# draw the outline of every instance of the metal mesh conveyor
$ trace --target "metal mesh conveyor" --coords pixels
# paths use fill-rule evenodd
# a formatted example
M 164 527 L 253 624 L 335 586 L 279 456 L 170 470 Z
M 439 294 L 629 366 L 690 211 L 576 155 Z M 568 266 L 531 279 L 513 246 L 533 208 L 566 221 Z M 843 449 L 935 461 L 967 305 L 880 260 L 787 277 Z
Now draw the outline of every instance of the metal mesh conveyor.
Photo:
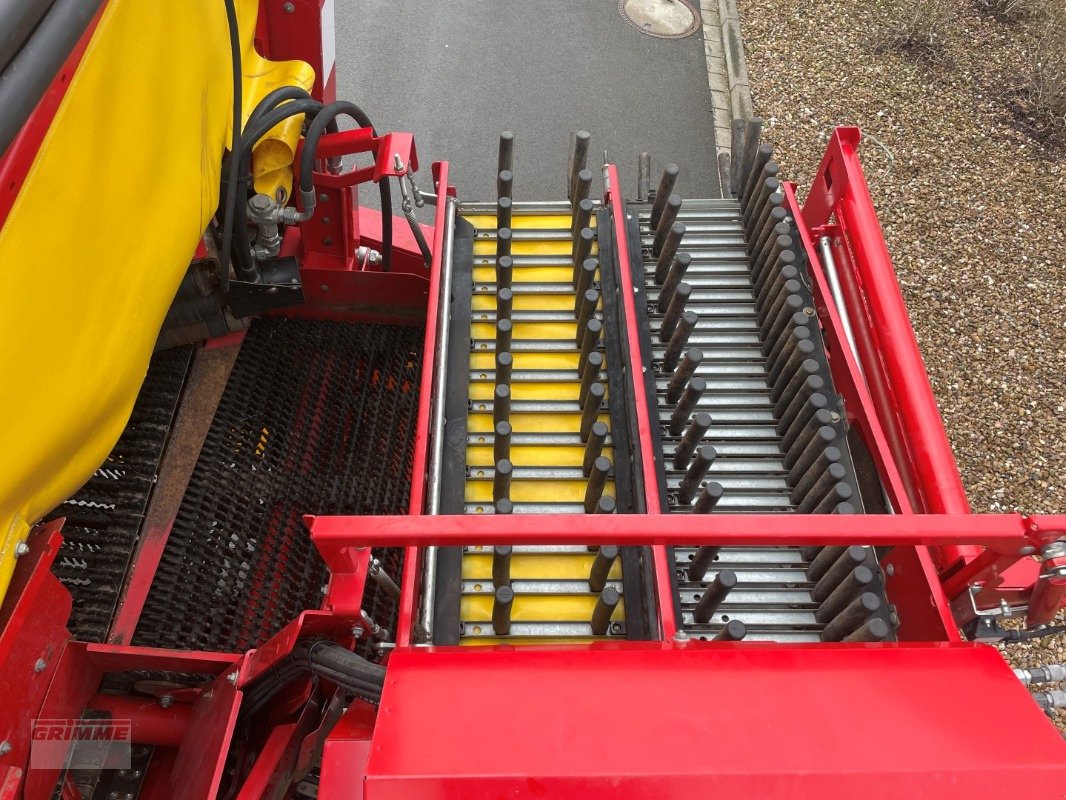
M 195 650 L 242 651 L 258 645 L 304 610 L 319 607 L 328 572 L 313 547 L 301 517 L 305 514 L 387 514 L 407 511 L 423 332 L 414 328 L 263 317 L 252 324 L 234 366 L 173 527 L 134 638 L 134 644 Z M 376 553 L 395 580 L 399 580 L 399 553 Z M 387 614 L 378 609 L 380 624 L 390 624 Z

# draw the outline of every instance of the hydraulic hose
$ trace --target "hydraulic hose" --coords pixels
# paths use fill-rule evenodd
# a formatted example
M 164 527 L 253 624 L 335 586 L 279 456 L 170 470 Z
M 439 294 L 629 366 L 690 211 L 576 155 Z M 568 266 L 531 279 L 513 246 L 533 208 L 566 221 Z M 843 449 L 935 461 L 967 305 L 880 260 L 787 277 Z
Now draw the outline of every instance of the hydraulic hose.
M 242 96 L 242 70 L 239 32 L 234 0 L 225 0 L 226 12 L 230 39 L 233 97 L 231 146 L 227 166 L 227 180 L 223 214 L 222 244 L 220 254 L 220 286 L 223 297 L 227 296 L 229 285 L 229 270 L 235 222 L 247 235 L 245 226 L 235 218 L 240 176 L 239 169 L 241 158 Z
M 377 132 L 369 118 L 361 108 L 348 101 L 337 101 L 327 106 L 317 115 L 307 131 L 300 167 L 301 182 L 300 189 L 302 197 L 313 196 L 314 190 L 312 177 L 316 151 L 318 142 L 330 123 L 343 114 L 349 116 L 362 127 L 371 128 L 373 135 L 377 137 Z M 391 189 L 388 177 L 377 182 L 382 216 L 382 271 L 388 273 L 391 269 L 393 242 Z

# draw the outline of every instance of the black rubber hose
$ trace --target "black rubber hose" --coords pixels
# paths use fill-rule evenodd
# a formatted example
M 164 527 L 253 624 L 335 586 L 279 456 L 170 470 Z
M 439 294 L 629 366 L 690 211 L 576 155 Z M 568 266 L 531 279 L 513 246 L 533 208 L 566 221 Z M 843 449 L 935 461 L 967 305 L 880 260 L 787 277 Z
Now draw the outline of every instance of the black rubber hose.
M 102 0 L 54 0 L 31 34 L 0 74 L 0 154 L 4 153 L 18 134 L 101 6 Z
M 313 99 L 307 91 L 299 86 L 290 85 L 278 88 L 265 95 L 250 113 L 248 121 L 249 126 L 261 116 L 277 107 L 282 102 L 293 100 L 309 100 Z
M 55 0 L 6 0 L 0 8 L 0 72 L 2 72 L 29 38 L 40 21 L 52 5 Z
M 373 135 L 377 137 L 377 131 L 364 111 L 349 101 L 337 101 L 325 107 L 312 123 L 306 135 L 300 164 L 301 182 L 300 188 L 302 193 L 313 191 L 313 168 L 318 141 L 330 123 L 343 114 L 349 116 L 362 127 L 372 129 Z M 382 216 L 382 271 L 388 273 L 391 269 L 393 243 L 391 190 L 389 178 L 386 177 L 377 182 Z
M 288 118 L 300 114 L 317 114 L 324 106 L 311 98 L 291 101 L 261 115 L 254 124 L 250 121 L 243 134 L 238 162 L 238 176 L 237 180 L 238 198 L 247 199 L 251 167 L 251 159 L 255 144 L 276 125 Z M 251 244 L 245 219 L 242 214 L 233 231 L 237 242 L 237 270 L 241 280 L 255 282 L 259 276 L 251 251 Z
M 227 296 L 229 285 L 229 270 L 232 248 L 232 243 L 235 224 L 240 224 L 243 230 L 243 221 L 236 219 L 235 211 L 239 194 L 241 148 L 241 131 L 243 119 L 242 90 L 242 66 L 239 30 L 234 0 L 225 0 L 231 52 L 231 76 L 233 88 L 233 98 L 231 130 L 231 143 L 227 171 L 226 195 L 224 200 L 222 240 L 220 252 L 220 286 L 223 297 Z

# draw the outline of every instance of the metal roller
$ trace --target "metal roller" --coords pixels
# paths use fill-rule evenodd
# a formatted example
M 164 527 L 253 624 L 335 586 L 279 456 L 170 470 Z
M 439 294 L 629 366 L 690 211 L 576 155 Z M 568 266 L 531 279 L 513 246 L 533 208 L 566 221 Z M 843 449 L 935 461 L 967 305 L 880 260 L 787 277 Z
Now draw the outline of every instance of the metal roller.
M 886 621 L 880 618 L 874 618 L 869 620 L 858 629 L 844 638 L 844 642 L 876 642 L 885 641 L 889 639 L 891 635 L 891 631 L 890 627 Z
M 750 173 L 746 182 L 742 186 L 738 187 L 738 194 L 745 198 L 749 197 L 752 191 L 754 191 L 758 181 L 758 176 L 772 157 L 773 149 L 769 144 L 762 143 L 757 147 L 753 156 L 753 160 Z
M 781 383 L 787 383 L 790 376 L 794 375 L 804 361 L 808 359 L 818 351 L 818 346 L 813 339 L 801 339 L 791 341 L 782 356 L 775 364 L 771 371 L 770 380 L 771 386 L 775 386 Z
M 494 424 L 494 435 L 493 452 L 494 462 L 498 463 L 503 460 L 510 460 L 511 439 L 513 431 L 512 424 L 504 419 Z
M 684 388 L 695 373 L 703 359 L 703 351 L 697 348 L 692 348 L 686 352 L 674 370 L 666 389 L 665 398 L 667 403 L 676 403 L 680 397 Z
M 590 288 L 594 282 L 596 272 L 598 268 L 598 261 L 594 258 L 587 258 L 579 264 L 575 266 L 574 274 L 575 296 L 575 314 L 579 308 L 578 304 L 586 291 Z
M 499 384 L 510 385 L 512 380 L 514 356 L 508 351 L 497 351 L 495 354 L 495 382 Z
M 603 456 L 599 456 L 594 460 L 587 484 L 584 500 L 584 509 L 587 514 L 596 513 L 602 496 L 611 467 L 611 463 L 609 459 Z
M 761 280 L 756 279 L 755 283 L 756 293 L 756 303 L 760 306 L 766 305 L 768 301 L 775 299 L 786 281 L 800 279 L 800 273 L 795 264 L 795 255 L 790 250 L 779 254 L 771 269 L 766 271 Z
M 592 172 L 587 169 L 582 169 L 576 176 L 573 185 L 573 190 L 570 197 L 572 203 L 579 202 L 588 198 L 590 192 L 593 176 Z
M 503 459 L 496 463 L 494 472 L 493 491 L 493 496 L 494 502 L 503 499 L 510 499 L 511 480 L 513 473 L 513 463 L 508 459 Z
M 514 505 L 510 499 L 505 498 L 501 498 L 494 503 L 494 513 L 500 515 L 508 515 L 513 513 Z
M 511 585 L 511 579 L 510 575 L 512 552 L 513 548 L 509 545 L 497 545 L 493 548 L 492 569 L 492 579 L 494 588 Z
M 650 215 L 650 226 L 653 230 L 657 228 L 667 200 L 673 191 L 679 171 L 677 164 L 668 164 L 664 169 L 654 200 Z
M 798 513 L 808 513 L 812 509 L 818 506 L 822 498 L 837 484 L 843 481 L 847 475 L 847 471 L 841 463 L 830 464 L 817 480 L 813 484 L 805 495 L 801 495 L 797 492 L 795 496 L 800 499 L 796 504 Z
M 823 624 L 828 622 L 840 613 L 856 596 L 868 590 L 875 590 L 879 588 L 876 573 L 868 566 L 864 564 L 854 568 L 851 572 L 831 593 L 818 607 L 815 612 L 816 621 Z
M 603 384 L 598 382 L 592 384 L 589 388 L 582 406 L 580 424 L 580 437 L 583 442 L 590 438 L 592 427 L 600 412 L 606 394 L 606 390 Z
M 505 384 L 496 384 L 494 390 L 493 417 L 494 426 L 500 422 L 505 421 L 509 421 L 510 412 L 511 396 L 510 386 Z
M 787 233 L 769 237 L 764 248 L 752 258 L 752 274 L 753 282 L 757 283 L 763 280 L 763 276 L 768 266 L 774 264 L 782 253 L 792 251 L 793 239 Z M 787 229 L 787 225 L 782 224 L 783 228 Z
M 513 276 L 513 268 L 514 264 L 512 256 L 508 255 L 504 255 L 496 259 L 496 287 L 498 291 L 504 289 L 513 290 L 512 286 Z
M 730 642 L 737 642 L 741 641 L 746 637 L 747 629 L 743 621 L 732 619 L 718 631 L 714 637 L 713 641 Z
M 765 332 L 769 330 L 784 311 L 786 299 L 789 295 L 803 294 L 803 287 L 801 282 L 797 280 L 790 280 L 785 282 L 773 296 L 769 298 L 768 302 L 756 307 L 756 318 L 761 331 Z
M 581 380 L 579 388 L 579 403 L 584 404 L 588 395 L 588 391 L 592 384 L 597 381 L 605 360 L 603 354 L 594 350 L 586 356 L 581 369 Z
M 591 619 L 592 631 L 594 635 L 601 636 L 606 635 L 610 628 L 610 620 L 620 600 L 621 594 L 613 587 L 605 587 L 600 592 Z
M 672 464 L 674 469 L 679 470 L 686 469 L 696 449 L 709 429 L 712 421 L 709 412 L 697 412 L 692 416 L 691 420 L 675 450 Z
M 810 395 L 802 403 L 801 407 L 789 427 L 782 435 L 782 443 L 788 449 L 796 439 L 811 423 L 812 419 L 817 418 L 814 424 L 831 424 L 833 420 L 829 399 L 823 394 L 819 392 Z M 817 416 L 819 411 L 828 411 L 829 415 Z
M 822 578 L 829 569 L 839 558 L 847 550 L 847 546 L 826 546 L 819 548 L 815 548 L 816 552 L 812 557 L 806 571 L 806 576 L 808 580 L 816 582 Z
M 513 324 L 511 320 L 507 319 L 497 320 L 496 326 L 495 347 L 496 352 L 511 351 L 513 338 Z
M 687 344 L 699 321 L 698 315 L 692 311 L 685 311 L 682 315 L 670 338 L 669 342 L 664 352 L 662 367 L 664 371 L 673 370 L 677 364 L 682 350 Z
M 724 487 L 716 481 L 710 481 L 701 490 L 691 511 L 696 514 L 711 514 L 724 494 Z
M 689 565 L 688 576 L 688 580 L 692 582 L 702 582 L 707 572 L 714 561 L 719 554 L 721 547 L 717 546 L 700 546 L 696 551 L 692 560 Z
M 588 198 L 579 200 L 572 215 L 571 230 L 571 239 L 576 238 L 580 231 L 585 228 L 589 228 L 594 208 L 594 204 L 592 200 Z
M 665 280 L 675 256 L 681 244 L 686 231 L 685 225 L 680 222 L 674 222 L 670 227 L 662 247 L 657 257 L 654 277 L 657 285 L 661 285 Z
M 739 151 L 733 150 L 734 157 L 742 160 L 734 185 L 738 190 L 746 186 L 752 172 L 756 152 L 761 139 L 762 125 L 762 119 L 754 117 L 743 121 L 742 145 Z
M 579 368 L 583 369 L 587 361 L 588 355 L 596 349 L 599 343 L 602 334 L 603 326 L 601 322 L 594 318 L 589 321 L 586 326 L 579 353 Z
M 606 585 L 609 574 L 619 554 L 619 547 L 611 545 L 605 545 L 598 549 L 591 568 L 589 582 L 590 589 L 595 592 L 601 592 Z
M 585 446 L 582 467 L 583 476 L 588 477 L 591 473 L 594 462 L 601 456 L 609 430 L 605 422 L 598 420 L 591 424 L 588 439 Z
M 682 281 L 669 297 L 664 317 L 661 322 L 660 333 L 661 342 L 667 342 L 673 333 L 681 317 L 685 310 L 685 306 L 692 293 L 692 286 Z M 659 300 L 662 301 L 662 295 Z
M 793 328 L 785 333 L 775 344 L 767 356 L 767 367 L 771 377 L 775 370 L 775 366 L 783 356 L 789 356 L 799 341 L 813 338 L 813 333 L 808 326 L 804 325 Z
M 808 359 L 801 363 L 795 374 L 791 375 L 788 381 L 780 383 L 775 392 L 775 387 L 771 386 L 770 397 L 775 404 L 781 402 L 789 402 L 799 391 L 804 381 L 811 375 L 818 374 L 820 367 L 818 362 L 814 359 Z
M 638 176 L 637 201 L 642 203 L 647 201 L 650 191 L 651 155 L 647 152 L 641 152 L 638 159 Z
M 819 428 L 823 426 L 833 425 L 836 421 L 836 414 L 825 408 L 817 408 L 812 415 L 806 416 L 804 411 L 797 418 L 797 423 L 803 422 L 803 424 L 794 426 L 783 438 L 783 443 L 786 448 L 786 455 L 804 446 L 810 436 L 814 435 Z M 807 399 L 807 404 L 812 405 L 811 397 Z
M 664 245 L 667 236 L 680 210 L 683 201 L 679 195 L 673 194 L 667 198 L 655 231 L 652 248 L 652 255 L 657 258 Z
M 581 297 L 581 302 L 577 314 L 576 338 L 579 345 L 584 335 L 585 328 L 589 320 L 593 319 L 600 301 L 600 293 L 594 289 L 587 289 Z
M 572 259 L 575 266 L 582 263 L 591 256 L 592 247 L 595 240 L 595 233 L 591 228 L 586 227 L 581 229 L 573 241 L 572 255 Z
M 854 490 L 851 485 L 845 482 L 839 482 L 833 486 L 829 492 L 824 496 L 818 504 L 811 509 L 809 513 L 814 514 L 823 514 L 834 513 L 841 503 L 850 501 L 854 494 Z
M 788 221 L 789 215 L 785 208 L 779 206 L 772 208 L 764 228 L 756 232 L 754 237 L 748 240 L 751 244 L 750 252 L 761 252 L 766 245 L 767 241 L 778 235 L 787 235 L 792 231 Z
M 704 445 L 697 448 L 686 473 L 680 484 L 678 492 L 679 500 L 683 505 L 691 502 L 717 456 L 717 452 L 712 446 Z
M 504 257 L 510 257 L 512 254 L 512 240 L 513 236 L 510 228 L 502 228 L 497 231 L 496 240 L 496 253 L 497 261 Z
M 513 202 L 510 197 L 500 197 L 497 202 L 497 230 L 505 229 L 510 229 L 512 224 L 512 212 Z
M 882 602 L 874 592 L 863 592 L 852 600 L 847 606 L 828 623 L 821 633 L 820 637 L 824 642 L 839 641 L 853 632 L 882 609 Z
M 691 255 L 686 252 L 680 252 L 675 255 L 672 264 L 662 285 L 658 302 L 658 310 L 662 312 L 666 311 L 669 301 L 674 297 L 691 263 Z
M 504 197 L 513 198 L 513 172 L 510 170 L 502 170 L 498 172 L 497 183 L 497 197 Z
M 498 636 L 505 636 L 510 633 L 511 623 L 511 613 L 515 594 L 511 586 L 502 586 L 495 589 L 492 616 L 493 631 Z
M 513 290 L 509 288 L 502 288 L 497 293 L 496 297 L 497 319 L 511 319 L 513 314 Z
M 497 172 L 510 171 L 513 169 L 513 157 L 514 133 L 510 131 L 505 131 L 500 134 L 498 153 L 498 167 Z
M 800 497 L 808 491 L 830 465 L 841 462 L 842 452 L 838 447 L 826 447 L 809 467 L 803 472 L 795 468 L 789 473 L 788 479 L 789 485 L 794 487 L 794 492 Z
M 809 467 L 825 449 L 836 440 L 836 431 L 834 427 L 826 425 L 819 428 L 811 433 L 809 439 L 798 440 L 784 455 L 783 464 L 787 470 L 794 468 L 803 470 Z
M 594 513 L 603 514 L 611 514 L 616 512 L 616 502 L 614 498 L 605 495 L 600 497 Z
M 767 355 L 779 339 L 793 327 L 799 327 L 811 323 L 811 317 L 805 304 L 805 299 L 800 294 L 791 294 L 786 297 L 777 318 L 773 320 L 767 320 L 766 334 L 762 344 L 762 352 Z
M 706 390 L 706 380 L 697 377 L 692 379 L 682 393 L 677 405 L 670 418 L 669 431 L 672 436 L 679 436 L 702 395 Z
M 817 602 L 825 600 L 832 592 L 856 567 L 867 563 L 870 558 L 870 552 L 865 548 L 857 545 L 853 545 L 846 548 L 818 580 L 811 592 L 812 599 Z
M 719 572 L 701 595 L 693 612 L 694 621 L 699 624 L 705 624 L 709 622 L 715 612 L 724 601 L 737 584 L 737 575 L 731 570 L 726 569 Z
M 567 196 L 572 202 L 576 202 L 587 195 L 587 189 L 585 194 L 581 194 L 574 188 L 580 179 L 580 173 L 585 170 L 591 135 L 586 131 L 576 131 L 571 134 L 571 143 L 568 164 Z M 589 173 L 589 182 L 591 182 L 591 173 Z
M 783 397 L 780 402 L 775 405 L 774 411 L 779 420 L 777 428 L 779 434 L 783 433 L 791 424 L 798 414 L 804 401 L 811 395 L 818 392 L 824 393 L 825 381 L 819 374 L 809 375 L 801 384 L 792 398 Z

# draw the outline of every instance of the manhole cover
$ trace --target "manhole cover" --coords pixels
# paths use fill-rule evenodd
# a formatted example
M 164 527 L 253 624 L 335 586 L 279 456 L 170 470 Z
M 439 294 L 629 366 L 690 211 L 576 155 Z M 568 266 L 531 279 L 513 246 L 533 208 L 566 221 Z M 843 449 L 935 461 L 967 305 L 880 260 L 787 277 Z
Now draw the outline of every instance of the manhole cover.
M 638 29 L 649 35 L 661 38 L 683 38 L 692 34 L 699 28 L 699 15 L 688 0 L 619 0 L 619 10 L 623 17 Z

